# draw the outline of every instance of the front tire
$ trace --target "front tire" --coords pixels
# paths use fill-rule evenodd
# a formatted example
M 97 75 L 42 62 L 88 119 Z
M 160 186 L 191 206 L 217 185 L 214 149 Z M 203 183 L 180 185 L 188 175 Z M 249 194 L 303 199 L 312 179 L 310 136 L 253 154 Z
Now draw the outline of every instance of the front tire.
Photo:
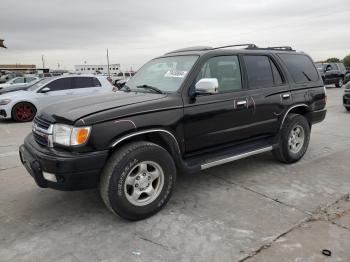
M 36 109 L 34 105 L 30 103 L 26 102 L 20 102 L 13 107 L 12 112 L 12 117 L 15 121 L 20 122 L 29 122 L 33 120 L 36 114 Z
M 310 126 L 307 120 L 304 116 L 297 114 L 288 114 L 280 131 L 280 135 L 279 144 L 278 148 L 273 151 L 274 156 L 280 161 L 287 163 L 292 163 L 296 162 L 302 158 L 307 150 L 310 138 Z
M 169 153 L 163 148 L 153 143 L 147 142 L 135 142 L 126 145 L 112 155 L 108 161 L 101 175 L 100 188 L 100 193 L 103 200 L 106 205 L 111 211 L 128 220 L 140 220 L 151 216 L 159 211 L 169 200 L 176 180 L 176 168 L 173 160 Z
M 338 88 L 341 88 L 343 85 L 343 78 L 339 78 L 336 84 L 334 85 Z

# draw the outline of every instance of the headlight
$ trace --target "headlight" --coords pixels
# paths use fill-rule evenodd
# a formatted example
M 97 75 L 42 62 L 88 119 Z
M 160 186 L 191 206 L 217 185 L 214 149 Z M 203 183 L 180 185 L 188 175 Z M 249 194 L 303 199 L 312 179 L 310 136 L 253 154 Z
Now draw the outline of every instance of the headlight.
M 11 102 L 11 99 L 2 99 L 4 100 L 0 100 L 0 105 L 6 105 Z
M 86 143 L 89 137 L 91 129 L 91 127 L 75 127 L 67 125 L 59 124 L 55 124 L 53 128 L 53 142 L 59 144 L 67 146 L 74 146 L 81 145 Z

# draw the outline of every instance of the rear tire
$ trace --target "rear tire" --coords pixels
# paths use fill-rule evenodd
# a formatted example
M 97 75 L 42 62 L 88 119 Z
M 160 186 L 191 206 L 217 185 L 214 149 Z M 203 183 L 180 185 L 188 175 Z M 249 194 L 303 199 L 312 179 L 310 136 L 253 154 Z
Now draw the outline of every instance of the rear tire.
M 310 138 L 310 126 L 307 120 L 304 116 L 297 114 L 288 114 L 283 124 L 283 126 L 280 132 L 279 146 L 273 151 L 273 155 L 280 161 L 286 163 L 292 163 L 296 162 L 302 158 L 307 150 Z
M 11 113 L 14 120 L 18 122 L 29 122 L 33 120 L 36 114 L 36 110 L 37 111 L 34 105 L 30 103 L 26 102 L 20 102 L 14 106 Z
M 340 77 L 335 85 L 337 88 L 341 88 L 343 85 L 343 78 Z
M 344 108 L 348 111 L 350 111 L 350 107 L 346 107 Z
M 147 142 L 135 142 L 124 146 L 119 150 L 112 154 L 105 167 L 101 175 L 100 186 L 100 193 L 103 200 L 107 207 L 114 213 L 128 220 L 140 220 L 151 216 L 159 211 L 169 200 L 176 180 L 176 168 L 173 160 L 169 153 L 163 148 L 153 143 Z

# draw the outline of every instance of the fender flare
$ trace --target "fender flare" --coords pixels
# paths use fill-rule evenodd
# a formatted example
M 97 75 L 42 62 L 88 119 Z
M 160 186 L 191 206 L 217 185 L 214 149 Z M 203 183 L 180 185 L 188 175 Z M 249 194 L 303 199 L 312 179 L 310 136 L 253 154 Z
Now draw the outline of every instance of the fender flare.
M 299 104 L 292 106 L 288 109 L 284 115 L 280 125 L 280 128 L 278 129 L 282 129 L 283 125 L 284 122 L 288 114 L 291 110 L 296 108 L 301 107 L 308 109 L 309 109 L 309 106 L 306 104 Z
M 164 129 L 160 129 L 159 128 L 155 129 L 148 129 L 135 132 L 125 135 L 119 138 L 115 141 L 114 141 L 110 147 L 113 148 L 123 141 L 127 140 L 128 139 L 139 135 L 153 133 L 160 133 L 167 136 L 172 142 L 173 140 L 173 145 L 175 142 L 175 149 L 177 154 L 181 155 L 181 152 L 180 147 L 178 141 L 174 135 L 169 131 Z

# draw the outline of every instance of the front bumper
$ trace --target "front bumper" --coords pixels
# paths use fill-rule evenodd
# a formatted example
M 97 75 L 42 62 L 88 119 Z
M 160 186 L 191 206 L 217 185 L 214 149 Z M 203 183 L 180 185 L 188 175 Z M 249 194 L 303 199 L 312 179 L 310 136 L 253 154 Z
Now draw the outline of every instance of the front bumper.
M 350 90 L 347 92 L 346 90 L 343 96 L 343 103 L 344 107 L 349 108 L 350 108 Z
M 309 120 L 311 124 L 315 124 L 320 122 L 324 120 L 325 119 L 327 110 L 325 109 L 320 109 L 322 110 L 313 111 L 306 114 L 308 115 L 306 115 L 308 120 Z
M 88 153 L 76 153 L 59 151 L 51 148 L 42 147 L 35 142 L 32 133 L 26 137 L 23 145 L 20 146 L 19 151 L 21 161 L 29 173 L 34 179 L 38 186 L 51 188 L 64 191 L 79 190 L 97 187 L 102 169 L 104 166 L 108 156 L 108 150 Z M 44 174 L 46 173 L 54 175 L 56 182 L 45 179 Z
M 10 107 L 6 105 L 7 106 L 0 106 L 0 119 L 10 119 L 11 117 L 11 112 Z

